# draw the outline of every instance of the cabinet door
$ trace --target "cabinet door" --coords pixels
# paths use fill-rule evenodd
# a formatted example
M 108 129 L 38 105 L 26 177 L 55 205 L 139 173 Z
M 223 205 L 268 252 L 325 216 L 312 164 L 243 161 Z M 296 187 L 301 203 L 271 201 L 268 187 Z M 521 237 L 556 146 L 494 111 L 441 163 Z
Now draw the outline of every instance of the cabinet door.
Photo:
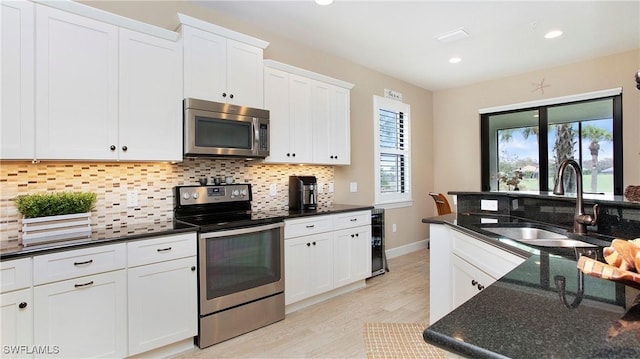
M 127 281 L 125 269 L 38 286 L 34 287 L 34 343 L 58 347 L 60 357 L 127 357 Z
M 118 28 L 115 26 L 41 5 L 36 5 L 36 88 L 36 157 L 40 159 L 117 159 L 118 153 L 113 146 L 117 146 L 118 48 Z
M 289 157 L 289 163 L 312 163 L 313 157 L 312 148 L 313 135 L 312 122 L 312 89 L 311 87 L 312 81 L 302 76 L 291 74 L 289 83 L 290 91 L 290 113 L 289 117 L 290 135 L 289 139 L 290 145 L 291 157 Z
M 454 254 L 451 259 L 452 271 L 451 270 L 452 279 L 451 310 L 453 310 L 477 294 L 486 287 L 497 280 L 493 278 L 479 269 Z
M 333 289 L 333 248 L 332 233 L 329 232 L 285 240 L 285 304 L 290 304 Z
M 310 289 L 311 285 L 310 280 L 310 272 L 312 269 L 309 263 L 311 256 L 307 237 L 300 237 L 293 239 L 288 239 L 284 241 L 285 274 L 285 304 L 287 305 L 309 297 Z
M 370 227 L 355 227 L 334 232 L 334 250 L 333 254 L 334 262 L 334 287 L 340 287 L 371 276 L 371 231 Z
M 30 348 L 33 343 L 33 305 L 31 288 L 0 294 L 0 313 L 1 323 L 0 341 L 3 346 L 3 358 L 7 358 L 26 357 L 26 353 L 17 351 L 20 346 L 26 346 Z M 9 352 L 4 351 L 13 348 L 17 350 Z
M 259 108 L 263 108 L 263 49 L 232 40 L 227 40 L 227 81 L 226 102 L 238 105 Z
M 182 118 L 181 113 L 182 95 L 180 89 L 182 85 L 181 72 L 181 50 L 178 43 L 168 40 L 120 28 L 119 115 L 119 159 L 124 160 L 141 160 L 182 161 Z
M 313 89 L 313 163 L 341 165 L 350 163 L 350 118 L 349 111 L 350 91 L 346 89 L 333 85 L 314 80 Z
M 350 90 L 340 87 L 334 86 L 331 95 L 331 115 L 328 122 L 329 128 L 329 155 L 332 164 L 341 165 L 350 165 Z
M 309 236 L 308 240 L 312 244 L 308 247 L 311 249 L 311 256 L 309 263 L 311 266 L 311 278 L 310 280 L 312 284 L 311 293 L 313 295 L 329 291 L 334 288 L 333 279 L 333 253 L 333 233 L 330 232 Z
M 128 269 L 128 296 L 129 356 L 164 346 L 197 335 L 198 325 L 196 256 L 132 268 Z
M 291 130 L 290 123 L 290 113 L 289 74 L 283 71 L 266 67 L 264 73 L 264 108 L 270 111 L 270 154 L 265 160 L 266 163 L 287 163 L 290 159 L 290 134 Z
M 34 40 L 34 16 L 33 3 L 26 1 L 3 1 L 0 5 L 0 54 L 0 70 L 1 76 L 0 83 L 0 159 L 33 159 L 35 150 L 34 83 L 34 49 L 32 45 Z
M 183 26 L 182 29 L 184 48 L 184 97 L 220 102 L 225 102 L 226 100 L 222 93 L 226 93 L 227 81 L 227 39 L 221 36 L 187 26 Z

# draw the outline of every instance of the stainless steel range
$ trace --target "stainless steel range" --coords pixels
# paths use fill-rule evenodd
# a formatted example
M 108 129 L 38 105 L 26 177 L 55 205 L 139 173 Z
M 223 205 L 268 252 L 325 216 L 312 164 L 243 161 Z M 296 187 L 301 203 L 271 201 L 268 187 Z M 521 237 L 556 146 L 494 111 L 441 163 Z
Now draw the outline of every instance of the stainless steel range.
M 284 252 L 283 217 L 268 213 L 256 213 L 251 211 L 251 184 L 233 184 L 206 186 L 175 186 L 175 202 L 174 213 L 176 222 L 199 226 L 198 247 L 199 279 L 199 333 L 195 344 L 203 348 L 281 320 L 285 318 L 284 291 Z

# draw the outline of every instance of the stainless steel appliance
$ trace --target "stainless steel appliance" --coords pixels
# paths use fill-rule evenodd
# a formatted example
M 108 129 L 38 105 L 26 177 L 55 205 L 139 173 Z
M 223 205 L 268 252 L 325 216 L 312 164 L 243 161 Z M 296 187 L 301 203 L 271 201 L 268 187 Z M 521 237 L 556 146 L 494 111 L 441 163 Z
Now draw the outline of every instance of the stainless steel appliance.
M 251 186 L 247 184 L 231 184 L 233 185 L 175 186 L 175 222 L 199 226 L 198 244 L 199 282 L 199 332 L 195 342 L 201 349 L 280 320 L 285 318 L 284 289 L 284 252 L 283 217 L 268 212 L 258 213 L 251 211 Z
M 289 176 L 289 210 L 313 210 L 317 209 L 317 181 L 315 176 Z
M 191 157 L 201 156 L 220 157 L 266 158 L 269 154 L 269 111 L 267 110 L 244 107 L 234 105 L 187 98 L 184 102 L 184 157 Z

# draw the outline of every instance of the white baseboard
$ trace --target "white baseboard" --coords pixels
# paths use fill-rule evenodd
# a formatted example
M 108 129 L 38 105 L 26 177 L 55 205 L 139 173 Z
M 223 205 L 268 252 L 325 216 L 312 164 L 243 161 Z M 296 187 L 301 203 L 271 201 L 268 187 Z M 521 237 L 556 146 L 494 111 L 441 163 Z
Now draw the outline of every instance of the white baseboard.
M 396 257 L 416 251 L 428 248 L 429 239 L 419 241 L 415 242 L 402 246 L 390 249 L 385 251 L 387 259 Z

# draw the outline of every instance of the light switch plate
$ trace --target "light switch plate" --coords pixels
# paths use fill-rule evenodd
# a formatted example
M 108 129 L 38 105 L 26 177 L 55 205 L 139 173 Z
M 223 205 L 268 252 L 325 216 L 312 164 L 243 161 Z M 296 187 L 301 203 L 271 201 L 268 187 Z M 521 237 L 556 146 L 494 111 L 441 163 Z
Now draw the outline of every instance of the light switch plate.
M 329 182 L 328 185 L 328 191 L 329 193 L 333 193 L 334 191 L 334 184 L 333 182 Z
M 127 194 L 127 207 L 136 207 L 139 205 L 138 200 L 138 192 L 136 191 L 128 191 Z
M 358 189 L 357 182 L 351 182 L 350 185 L 350 192 L 357 192 Z
M 276 196 L 277 194 L 277 185 L 275 184 L 271 184 L 269 188 L 269 195 L 272 196 Z
M 322 182 L 318 182 L 317 185 L 317 193 L 320 194 L 324 193 L 324 184 Z

